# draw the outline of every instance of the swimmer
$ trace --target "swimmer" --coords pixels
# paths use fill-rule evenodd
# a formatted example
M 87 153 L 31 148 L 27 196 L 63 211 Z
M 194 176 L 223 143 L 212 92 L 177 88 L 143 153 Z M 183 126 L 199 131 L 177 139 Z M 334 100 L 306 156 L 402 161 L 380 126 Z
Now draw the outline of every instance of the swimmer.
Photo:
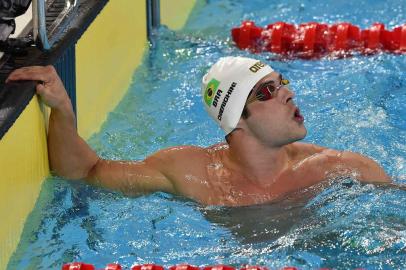
M 7 81 L 30 80 L 41 82 L 36 85 L 37 94 L 51 109 L 48 136 L 48 147 L 51 170 L 56 174 L 67 179 L 82 179 L 90 184 L 121 192 L 128 195 L 137 195 L 160 191 L 184 196 L 206 205 L 238 206 L 269 203 L 313 186 L 322 184 L 331 178 L 350 177 L 365 183 L 391 183 L 391 179 L 377 163 L 368 157 L 352 152 L 335 150 L 313 144 L 298 142 L 306 136 L 307 131 L 304 124 L 304 119 L 294 101 L 294 94 L 289 87 L 288 81 L 279 73 L 266 64 L 254 59 L 239 57 L 224 57 L 212 66 L 202 80 L 202 91 L 203 103 L 209 114 L 225 132 L 226 141 L 206 148 L 194 146 L 178 146 L 161 150 L 147 157 L 142 161 L 113 161 L 100 158 L 77 133 L 76 128 L 75 117 L 70 100 L 60 79 L 52 66 L 37 66 L 20 68 L 10 74 Z

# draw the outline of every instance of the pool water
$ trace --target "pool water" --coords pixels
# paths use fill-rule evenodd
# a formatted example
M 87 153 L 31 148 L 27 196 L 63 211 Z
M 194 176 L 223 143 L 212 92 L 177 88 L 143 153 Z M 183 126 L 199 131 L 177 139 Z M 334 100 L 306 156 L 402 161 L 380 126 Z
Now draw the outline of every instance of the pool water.
M 351 179 L 342 179 L 309 200 L 286 200 L 278 203 L 236 208 L 203 206 L 187 199 L 160 192 L 131 199 L 120 194 L 57 178 L 45 181 L 37 204 L 26 225 L 21 242 L 7 269 L 59 269 L 64 262 L 83 261 L 103 268 L 107 263 L 118 262 L 127 268 L 133 264 L 152 263 L 168 266 L 184 262 L 197 265 L 226 264 L 238 267 L 244 264 L 261 265 L 276 268 L 288 265 L 306 269 L 325 267 L 337 269 L 406 269 L 406 192 L 398 189 L 380 188 L 370 185 L 361 185 Z M 275 21 L 298 23 L 313 21 L 330 23 L 347 21 L 366 29 L 375 21 L 383 22 L 388 28 L 405 23 L 406 0 L 345 2 L 320 0 L 296 1 L 230 1 L 207 1 L 199 11 L 194 12 L 183 31 L 173 32 L 163 27 L 158 31 L 155 45 L 145 57 L 142 65 L 134 72 L 133 83 L 124 99 L 110 115 L 100 131 L 89 140 L 90 144 L 102 157 L 112 159 L 142 159 L 161 148 L 186 144 L 207 146 L 223 140 L 223 133 L 207 115 L 201 103 L 200 81 L 203 74 L 220 56 L 239 55 L 255 57 L 269 63 L 290 80 L 296 94 L 295 101 L 301 109 L 309 133 L 304 141 L 338 149 L 355 151 L 371 157 L 380 163 L 397 183 L 406 183 L 406 55 L 378 54 L 372 56 L 356 55 L 347 59 L 283 60 L 270 53 L 253 54 L 235 48 L 230 40 L 230 29 L 248 18 L 262 26 Z

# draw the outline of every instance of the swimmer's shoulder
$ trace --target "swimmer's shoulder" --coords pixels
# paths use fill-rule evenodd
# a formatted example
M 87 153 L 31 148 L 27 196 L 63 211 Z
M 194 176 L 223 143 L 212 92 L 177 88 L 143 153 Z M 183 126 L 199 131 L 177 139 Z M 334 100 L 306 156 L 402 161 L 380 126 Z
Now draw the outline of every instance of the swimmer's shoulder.
M 169 164 L 181 164 L 181 166 L 186 166 L 197 169 L 198 167 L 205 168 L 210 162 L 222 160 L 226 154 L 229 148 L 228 143 L 222 142 L 207 147 L 203 147 L 191 145 L 185 145 L 166 148 L 161 150 L 154 154 L 154 156 L 159 157 L 165 160 Z
M 207 154 L 207 148 L 191 145 L 178 145 L 180 146 L 175 146 L 162 149 L 149 156 L 147 159 L 154 158 L 162 158 L 168 161 L 172 160 L 173 161 L 181 159 L 187 159 L 204 158 Z
M 304 162 L 300 163 L 310 168 L 317 168 L 320 170 L 324 170 L 329 171 L 338 176 L 348 176 L 355 177 L 362 182 L 374 183 L 391 182 L 391 179 L 377 162 L 370 158 L 361 154 L 349 151 L 343 151 L 300 142 L 293 144 L 292 149 L 296 147 L 295 151 L 305 153 L 306 157 L 302 158 Z
M 314 144 L 299 142 L 295 142 L 290 145 L 289 152 L 290 157 L 293 162 L 298 162 L 301 164 L 308 166 L 315 166 L 321 169 L 327 166 L 331 166 L 340 163 L 343 152 L 338 150 L 321 146 Z
M 187 170 L 204 172 L 204 169 L 211 160 L 211 156 L 209 148 L 202 147 L 190 145 L 181 145 L 165 148 L 160 150 L 147 157 L 145 160 L 148 164 L 156 168 L 160 168 L 163 170 L 168 172 L 173 171 L 182 171 Z
M 209 152 L 218 151 L 223 151 L 228 150 L 229 147 L 228 143 L 224 142 L 219 142 L 219 143 L 209 146 L 204 149 L 207 149 L 205 150 Z

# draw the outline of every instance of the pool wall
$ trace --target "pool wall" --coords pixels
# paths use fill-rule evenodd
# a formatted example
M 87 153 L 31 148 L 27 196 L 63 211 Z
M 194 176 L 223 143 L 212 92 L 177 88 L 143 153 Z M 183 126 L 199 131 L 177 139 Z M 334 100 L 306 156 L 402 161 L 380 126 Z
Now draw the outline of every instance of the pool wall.
M 114 109 L 127 90 L 131 82 L 133 72 L 141 62 L 144 55 L 148 50 L 148 45 L 146 33 L 146 1 L 121 0 L 123 1 L 108 1 L 100 13 L 85 31 L 75 46 L 76 90 L 77 125 L 79 134 L 86 140 L 99 130 L 108 113 Z M 43 180 L 50 175 L 46 137 L 47 124 L 49 112 L 35 95 L 11 127 L 0 140 L 0 162 L 1 170 L 0 193 L 2 200 L 0 207 L 0 213 L 2 220 L 0 227 L 0 269 L 6 269 L 10 257 L 18 244 L 26 220 L 35 205 Z M 162 0 L 160 4 L 161 8 L 161 23 L 174 30 L 181 29 L 185 23 L 192 9 L 197 6 L 198 0 Z
M 27 216 L 31 211 L 39 193 L 42 181 L 49 175 L 49 170 L 47 154 L 46 136 L 44 115 L 41 111 L 38 99 L 35 95 L 14 124 L 0 141 L 0 160 L 1 168 L 0 195 L 2 199 L 0 206 L 0 214 L 2 218 L 0 225 L 0 269 L 4 269 L 11 254 L 16 247 Z

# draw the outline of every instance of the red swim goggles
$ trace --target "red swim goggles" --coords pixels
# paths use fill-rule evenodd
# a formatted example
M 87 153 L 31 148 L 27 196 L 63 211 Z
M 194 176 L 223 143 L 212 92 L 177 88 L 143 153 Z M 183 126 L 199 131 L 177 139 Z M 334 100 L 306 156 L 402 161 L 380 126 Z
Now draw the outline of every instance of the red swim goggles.
M 251 103 L 257 100 L 260 101 L 265 101 L 271 99 L 275 97 L 277 92 L 280 88 L 285 87 L 289 84 L 289 80 L 285 79 L 282 78 L 279 85 L 277 87 L 275 81 L 269 81 L 264 83 L 258 87 L 254 94 L 251 93 L 255 90 L 251 90 L 246 103 L 247 104 Z

